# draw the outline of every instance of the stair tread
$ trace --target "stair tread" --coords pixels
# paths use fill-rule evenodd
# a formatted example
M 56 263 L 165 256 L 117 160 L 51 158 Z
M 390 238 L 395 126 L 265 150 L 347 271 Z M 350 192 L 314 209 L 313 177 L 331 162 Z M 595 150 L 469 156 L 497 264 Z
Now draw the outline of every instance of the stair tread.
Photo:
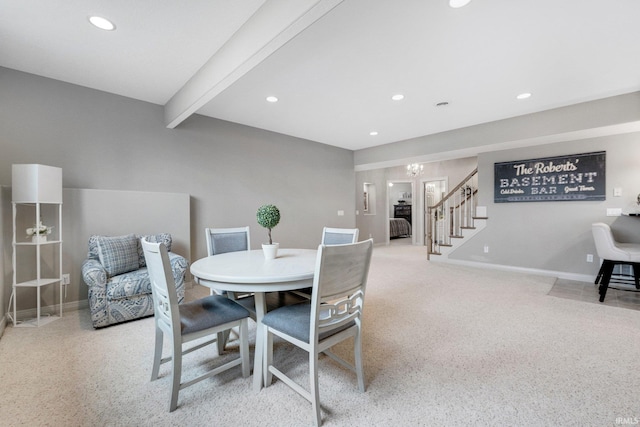
M 480 210 L 484 215 L 474 215 L 477 210 L 473 208 L 476 203 L 475 195 L 480 192 L 475 183 L 474 179 L 477 175 L 479 169 L 475 168 L 458 186 L 455 187 L 455 191 L 449 193 L 446 198 L 440 201 L 437 206 L 443 209 L 447 206 L 449 211 L 445 217 L 440 217 L 437 213 L 434 218 L 437 228 L 434 229 L 436 238 L 432 239 L 430 233 L 429 244 L 430 249 L 438 248 L 447 250 L 430 252 L 430 255 L 441 255 L 446 258 L 450 250 L 462 245 L 465 242 L 453 240 L 468 238 L 474 235 L 484 228 L 488 219 L 485 207 Z M 462 197 L 456 199 L 455 195 L 459 193 L 458 189 L 462 189 Z M 443 238 L 449 243 L 446 244 L 436 242 Z M 431 206 L 429 208 L 429 216 L 434 213 Z M 441 221 L 444 226 L 442 229 L 438 225 Z M 449 200 L 453 200 L 454 206 L 451 206 Z M 468 225 L 462 227 L 463 223 Z M 474 221 L 481 221 L 477 223 Z

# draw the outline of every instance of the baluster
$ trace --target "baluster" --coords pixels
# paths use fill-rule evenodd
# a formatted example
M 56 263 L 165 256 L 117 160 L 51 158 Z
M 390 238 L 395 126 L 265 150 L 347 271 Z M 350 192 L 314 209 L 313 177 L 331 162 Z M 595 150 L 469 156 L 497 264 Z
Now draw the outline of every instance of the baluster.
M 477 191 L 478 183 L 477 169 L 472 172 L 459 184 L 454 188 L 438 203 L 434 206 L 429 207 L 428 211 L 430 235 L 427 235 L 430 252 L 435 252 L 440 253 L 442 244 L 448 246 L 452 244 L 452 236 L 462 236 L 462 228 L 473 227 L 478 201 Z
M 462 221 L 462 209 L 461 211 L 462 195 L 461 197 L 462 192 L 458 190 L 457 194 L 457 198 L 458 198 L 456 205 L 456 212 L 457 224 L 455 232 L 455 236 L 459 236 L 460 234 L 460 229 Z

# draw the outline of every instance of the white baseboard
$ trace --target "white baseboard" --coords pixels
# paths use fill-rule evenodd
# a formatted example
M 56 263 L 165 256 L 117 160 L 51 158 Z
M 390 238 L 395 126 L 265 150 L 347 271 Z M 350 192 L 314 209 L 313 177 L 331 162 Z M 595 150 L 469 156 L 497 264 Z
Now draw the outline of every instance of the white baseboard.
M 63 318 L 65 312 L 78 310 L 88 308 L 88 300 L 83 300 L 81 301 L 76 301 L 63 303 L 62 310 Z M 16 315 L 17 319 L 29 319 L 37 317 L 37 309 L 33 308 L 24 310 L 17 311 Z M 47 306 L 41 307 L 41 317 L 50 315 L 57 316 L 59 312 L 59 305 Z M 0 321 L 0 338 L 4 330 L 8 324 L 12 324 L 13 321 L 11 317 L 13 313 L 12 311 L 7 313 Z
M 515 272 L 526 274 L 546 276 L 555 277 L 561 279 L 578 281 L 583 282 L 593 282 L 595 278 L 594 276 L 582 274 L 557 271 L 546 270 L 511 266 L 478 262 L 473 261 L 459 260 L 435 256 L 432 256 L 430 260 L 436 262 L 445 263 L 468 266 L 479 268 Z
M 1 319 L 0 317 L 0 338 L 1 338 L 6 328 L 7 324 L 7 319 L 4 315 Z

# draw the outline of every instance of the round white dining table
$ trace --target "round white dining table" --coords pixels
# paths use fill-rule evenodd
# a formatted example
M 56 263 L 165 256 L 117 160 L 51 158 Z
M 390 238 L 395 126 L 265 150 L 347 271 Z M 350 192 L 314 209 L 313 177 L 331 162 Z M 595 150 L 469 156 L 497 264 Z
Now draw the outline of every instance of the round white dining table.
M 196 261 L 192 264 L 190 270 L 195 282 L 212 289 L 236 292 L 254 292 L 257 325 L 253 378 L 255 391 L 260 391 L 264 384 L 263 361 L 263 344 L 262 319 L 266 311 L 265 293 L 269 292 L 286 291 L 312 287 L 316 261 L 317 251 L 308 249 L 279 249 L 275 259 L 266 260 L 262 250 L 230 252 L 207 257 Z

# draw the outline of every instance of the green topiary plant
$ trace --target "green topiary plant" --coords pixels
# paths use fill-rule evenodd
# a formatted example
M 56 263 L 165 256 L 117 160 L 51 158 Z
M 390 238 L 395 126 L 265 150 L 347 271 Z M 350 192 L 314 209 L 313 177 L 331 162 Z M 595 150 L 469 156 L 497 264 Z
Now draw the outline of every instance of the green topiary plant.
M 257 223 L 263 227 L 268 229 L 269 245 L 273 244 L 272 241 L 271 230 L 279 223 L 280 219 L 280 214 L 279 209 L 274 205 L 268 204 L 260 207 L 257 211 Z

